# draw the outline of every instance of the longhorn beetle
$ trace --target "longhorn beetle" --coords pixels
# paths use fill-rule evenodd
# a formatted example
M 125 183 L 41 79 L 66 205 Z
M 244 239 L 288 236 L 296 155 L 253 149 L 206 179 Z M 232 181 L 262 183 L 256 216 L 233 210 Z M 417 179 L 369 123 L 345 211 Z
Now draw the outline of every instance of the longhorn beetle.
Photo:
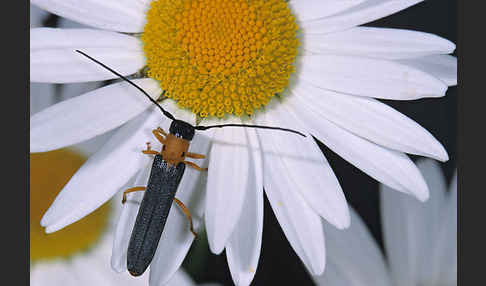
M 187 207 L 174 196 L 176 192 L 183 175 L 186 165 L 201 171 L 205 170 L 194 163 L 185 160 L 186 157 L 197 159 L 205 158 L 205 155 L 188 152 L 190 142 L 193 138 L 196 130 L 203 131 L 211 128 L 234 127 L 243 127 L 272 129 L 290 132 L 306 137 L 300 132 L 286 128 L 240 124 L 227 124 L 207 126 L 194 126 L 184 121 L 177 119 L 161 106 L 140 87 L 119 73 L 81 51 L 75 50 L 79 53 L 105 68 L 138 89 L 153 103 L 158 107 L 165 116 L 172 120 L 168 134 L 160 126 L 152 131 L 153 135 L 162 143 L 162 150 L 159 152 L 151 149 L 150 143 L 146 143 L 147 147 L 141 153 L 149 155 L 155 155 L 147 187 L 136 187 L 130 188 L 123 192 L 122 204 L 126 202 L 126 193 L 138 191 L 145 191 L 130 238 L 127 255 L 127 269 L 131 275 L 136 276 L 143 274 L 153 258 L 159 242 L 173 201 L 177 203 L 190 222 L 190 231 L 196 236 L 193 227 L 192 218 Z

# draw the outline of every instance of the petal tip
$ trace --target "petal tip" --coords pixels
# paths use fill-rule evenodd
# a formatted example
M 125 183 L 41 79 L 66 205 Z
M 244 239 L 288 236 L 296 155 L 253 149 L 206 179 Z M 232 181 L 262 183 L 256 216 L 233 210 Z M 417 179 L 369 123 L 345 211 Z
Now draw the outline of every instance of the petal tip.
M 422 202 L 426 202 L 429 198 L 429 190 L 427 186 L 426 188 L 414 194 L 417 199 Z
M 250 269 L 249 272 L 245 273 L 241 273 L 235 277 L 233 277 L 233 281 L 236 286 L 248 286 L 250 285 L 252 281 L 254 276 L 254 272 L 250 272 L 252 271 Z
M 317 266 L 313 266 L 311 270 L 312 275 L 317 276 L 319 276 L 323 274 L 325 269 L 325 261 L 322 262 L 324 263 L 319 263 L 319 265 Z
M 55 226 L 47 226 L 45 229 L 45 233 L 48 234 L 55 232 L 60 229 L 61 228 L 59 228 Z
M 346 229 L 350 227 L 351 221 L 350 217 L 349 208 L 346 203 L 346 207 L 342 214 L 340 216 L 336 217 L 336 220 L 331 222 L 330 220 L 329 223 L 330 223 L 337 228 L 337 229 L 342 230 Z
M 449 156 L 446 150 L 442 147 L 442 150 L 440 155 L 438 156 L 438 160 L 442 162 L 445 162 L 449 160 Z
M 220 255 L 224 249 L 224 246 L 220 245 L 217 243 L 213 241 L 209 240 L 209 245 L 210 249 L 213 254 Z

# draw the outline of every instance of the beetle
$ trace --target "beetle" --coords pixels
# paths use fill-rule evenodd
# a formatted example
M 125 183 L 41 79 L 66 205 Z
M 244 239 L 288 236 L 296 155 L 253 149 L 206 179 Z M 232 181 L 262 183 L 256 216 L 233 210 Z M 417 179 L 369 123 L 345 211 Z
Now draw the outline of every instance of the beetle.
M 159 242 L 173 202 L 179 205 L 189 221 L 190 225 L 190 230 L 197 238 L 197 234 L 193 228 L 192 217 L 187 207 L 175 197 L 176 192 L 185 170 L 186 165 L 200 171 L 207 171 L 207 168 L 202 168 L 192 162 L 184 160 L 187 158 L 204 159 L 205 155 L 189 152 L 190 142 L 193 138 L 196 130 L 204 131 L 211 128 L 234 127 L 242 127 L 271 129 L 291 132 L 306 137 L 303 133 L 286 128 L 244 124 L 226 124 L 206 126 L 194 126 L 184 121 L 177 119 L 162 107 L 139 86 L 114 70 L 83 52 L 76 49 L 76 51 L 113 73 L 139 90 L 154 104 L 158 107 L 165 116 L 172 120 L 168 133 L 159 127 L 151 131 L 156 139 L 163 145 L 160 152 L 152 150 L 149 141 L 145 150 L 141 150 L 143 154 L 154 155 L 150 176 L 146 187 L 140 186 L 127 189 L 123 193 L 122 203 L 126 203 L 126 194 L 137 191 L 144 191 L 144 195 L 140 205 L 129 243 L 127 254 L 127 269 L 132 276 L 141 276 L 151 263 Z

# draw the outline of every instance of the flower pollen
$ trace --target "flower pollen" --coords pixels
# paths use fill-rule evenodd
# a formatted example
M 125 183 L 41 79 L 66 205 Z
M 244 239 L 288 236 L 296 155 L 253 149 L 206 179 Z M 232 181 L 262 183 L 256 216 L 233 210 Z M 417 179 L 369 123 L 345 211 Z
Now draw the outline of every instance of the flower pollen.
M 147 14 L 147 22 L 142 37 L 148 68 L 148 76 L 159 81 L 162 89 L 166 90 L 166 96 L 176 101 L 181 108 L 188 108 L 201 117 L 213 116 L 222 117 L 226 114 L 233 114 L 237 116 L 250 115 L 256 110 L 267 104 L 273 96 L 283 91 L 287 86 L 291 75 L 295 70 L 294 64 L 299 43 L 297 36 L 298 25 L 286 2 L 279 0 L 159 0 L 151 2 L 151 7 Z

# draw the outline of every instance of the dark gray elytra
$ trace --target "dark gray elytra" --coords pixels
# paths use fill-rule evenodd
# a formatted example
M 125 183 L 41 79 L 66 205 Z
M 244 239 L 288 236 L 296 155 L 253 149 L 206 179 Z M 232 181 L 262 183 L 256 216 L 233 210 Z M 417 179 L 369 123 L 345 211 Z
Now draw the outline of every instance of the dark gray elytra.
M 127 254 L 127 267 L 129 272 L 134 276 L 138 276 L 144 273 L 151 262 L 155 253 L 165 225 L 174 198 L 185 169 L 185 163 L 179 163 L 176 167 L 168 165 L 161 155 L 156 155 L 153 162 L 148 185 L 139 209 L 134 227 L 132 231 Z

